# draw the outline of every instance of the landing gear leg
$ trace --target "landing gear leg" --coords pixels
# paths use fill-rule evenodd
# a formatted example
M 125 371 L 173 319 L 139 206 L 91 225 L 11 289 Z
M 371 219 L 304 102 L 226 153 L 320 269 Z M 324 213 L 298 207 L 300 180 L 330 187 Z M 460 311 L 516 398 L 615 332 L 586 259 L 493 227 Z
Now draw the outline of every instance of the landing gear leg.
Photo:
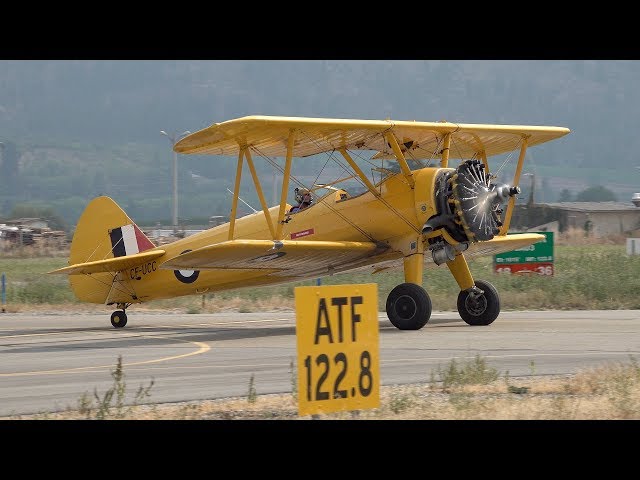
M 117 306 L 122 310 L 117 310 L 112 313 L 111 318 L 111 324 L 116 328 L 121 328 L 125 326 L 127 322 L 127 316 L 125 310 L 128 305 L 119 302 Z
M 493 285 L 488 282 L 480 280 L 474 281 L 467 264 L 466 260 L 462 254 L 457 254 L 454 260 L 446 263 L 457 282 L 461 290 L 458 296 L 457 305 L 458 311 L 462 319 L 469 325 L 489 325 L 497 318 L 500 312 L 500 299 L 497 291 Z

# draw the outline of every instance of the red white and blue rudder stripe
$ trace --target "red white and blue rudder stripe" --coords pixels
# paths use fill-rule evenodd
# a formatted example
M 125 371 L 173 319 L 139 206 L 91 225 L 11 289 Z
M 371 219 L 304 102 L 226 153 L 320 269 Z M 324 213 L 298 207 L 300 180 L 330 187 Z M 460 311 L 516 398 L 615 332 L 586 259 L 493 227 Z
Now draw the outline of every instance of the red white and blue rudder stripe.
M 155 247 L 153 244 L 135 224 L 129 224 L 110 230 L 109 233 L 112 246 L 112 250 L 114 257 L 118 257 L 136 254 L 150 249 Z

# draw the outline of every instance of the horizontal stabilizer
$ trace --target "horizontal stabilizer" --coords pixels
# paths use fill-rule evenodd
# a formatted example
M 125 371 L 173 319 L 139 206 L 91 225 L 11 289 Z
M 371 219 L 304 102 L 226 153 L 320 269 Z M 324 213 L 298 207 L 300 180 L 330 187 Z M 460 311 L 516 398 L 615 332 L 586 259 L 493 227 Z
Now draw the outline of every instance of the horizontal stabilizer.
M 80 263 L 48 272 L 50 274 L 66 274 L 70 275 L 102 273 L 107 272 L 116 272 L 137 266 L 145 262 L 156 259 L 165 254 L 165 250 L 153 250 L 131 255 L 95 261 Z
M 324 268 L 328 269 L 341 267 L 351 263 L 384 252 L 387 246 L 369 242 L 328 241 L 253 240 L 231 240 L 207 246 L 173 257 L 162 264 L 162 269 L 185 269 L 192 270 L 215 269 L 247 269 L 286 270 L 287 275 L 295 275 Z

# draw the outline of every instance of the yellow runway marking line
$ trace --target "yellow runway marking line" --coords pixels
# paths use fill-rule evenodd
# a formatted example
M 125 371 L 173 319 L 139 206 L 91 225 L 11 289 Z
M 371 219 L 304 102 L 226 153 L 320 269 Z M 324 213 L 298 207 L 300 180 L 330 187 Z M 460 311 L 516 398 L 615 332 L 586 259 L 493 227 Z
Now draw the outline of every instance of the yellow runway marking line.
M 199 347 L 199 349 L 193 352 L 150 360 L 141 361 L 137 362 L 123 363 L 122 366 L 128 366 L 148 364 L 163 362 L 191 356 L 205 353 L 211 349 L 209 345 L 203 342 L 188 341 L 179 339 L 173 339 L 181 342 L 193 344 Z M 42 375 L 59 374 L 80 371 L 88 371 L 114 367 L 111 365 L 103 365 L 101 366 L 97 366 L 79 367 L 66 369 L 48 370 L 25 372 L 20 372 L 0 374 L 0 377 L 10 377 L 23 376 Z M 155 337 L 164 339 L 170 337 Z M 153 338 L 155 336 L 148 336 Z

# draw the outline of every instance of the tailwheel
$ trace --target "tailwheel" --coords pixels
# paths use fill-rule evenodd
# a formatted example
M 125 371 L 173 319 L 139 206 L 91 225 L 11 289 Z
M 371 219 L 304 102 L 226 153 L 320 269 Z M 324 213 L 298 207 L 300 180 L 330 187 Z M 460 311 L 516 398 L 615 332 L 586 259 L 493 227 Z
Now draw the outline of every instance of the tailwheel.
M 396 328 L 403 330 L 419 330 L 427 323 L 430 317 L 432 309 L 431 299 L 424 288 L 419 285 L 412 283 L 404 283 L 395 287 L 390 293 L 387 299 L 386 306 L 386 311 L 389 319 Z
M 124 310 L 117 310 L 112 313 L 111 318 L 111 324 L 116 328 L 121 328 L 125 326 L 127 322 L 127 316 Z
M 491 283 L 481 280 L 477 280 L 473 289 L 462 291 L 458 294 L 457 307 L 461 318 L 468 324 L 474 326 L 485 325 L 489 325 L 496 319 L 500 312 L 500 299 L 497 291 Z

